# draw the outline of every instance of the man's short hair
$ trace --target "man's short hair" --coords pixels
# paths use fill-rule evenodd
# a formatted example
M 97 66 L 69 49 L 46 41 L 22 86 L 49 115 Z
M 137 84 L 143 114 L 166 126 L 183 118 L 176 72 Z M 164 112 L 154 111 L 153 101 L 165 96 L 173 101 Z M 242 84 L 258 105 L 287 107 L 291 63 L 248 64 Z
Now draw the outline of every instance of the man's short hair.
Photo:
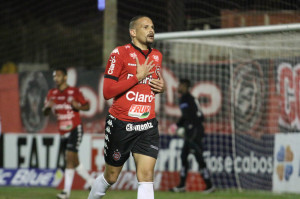
M 141 18 L 142 18 L 146 17 L 150 19 L 151 18 L 145 15 L 139 15 L 134 17 L 130 20 L 129 26 L 129 30 L 132 29 L 136 28 L 135 27 L 136 21 L 140 19 Z
M 180 84 L 184 84 L 185 85 L 189 88 L 191 85 L 191 84 L 190 80 L 186 79 L 180 79 L 179 82 Z
M 61 71 L 66 77 L 67 73 L 67 69 L 63 67 L 58 67 L 53 70 L 55 71 Z

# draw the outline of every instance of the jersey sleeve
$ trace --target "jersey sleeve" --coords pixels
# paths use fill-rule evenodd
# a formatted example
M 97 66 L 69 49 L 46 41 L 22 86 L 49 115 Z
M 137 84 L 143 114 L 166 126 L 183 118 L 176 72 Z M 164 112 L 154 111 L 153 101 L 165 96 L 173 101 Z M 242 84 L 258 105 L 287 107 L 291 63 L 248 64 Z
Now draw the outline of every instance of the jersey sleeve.
M 124 80 L 119 81 L 119 77 L 123 68 L 123 65 L 122 52 L 120 48 L 116 48 L 112 52 L 108 61 L 104 75 L 103 94 L 104 98 L 107 100 L 117 96 L 124 92 L 139 82 L 136 76 L 132 76 L 131 78 Z
M 116 80 L 118 80 L 123 67 L 123 63 L 122 56 L 120 53 L 121 50 L 119 46 L 118 48 L 114 49 L 110 55 L 109 59 L 106 66 L 105 72 L 104 74 L 105 78 L 110 78 Z
M 75 100 L 78 102 L 82 105 L 84 105 L 88 103 L 88 102 L 83 95 L 81 91 L 77 88 L 76 87 L 75 94 Z

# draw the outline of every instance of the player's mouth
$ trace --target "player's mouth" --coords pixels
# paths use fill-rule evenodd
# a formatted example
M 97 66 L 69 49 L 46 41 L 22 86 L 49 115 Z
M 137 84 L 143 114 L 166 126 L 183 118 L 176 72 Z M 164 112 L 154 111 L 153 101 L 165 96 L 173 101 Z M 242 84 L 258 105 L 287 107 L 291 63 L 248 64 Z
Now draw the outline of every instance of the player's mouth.
M 151 39 L 154 39 L 154 34 L 149 34 L 147 37 Z

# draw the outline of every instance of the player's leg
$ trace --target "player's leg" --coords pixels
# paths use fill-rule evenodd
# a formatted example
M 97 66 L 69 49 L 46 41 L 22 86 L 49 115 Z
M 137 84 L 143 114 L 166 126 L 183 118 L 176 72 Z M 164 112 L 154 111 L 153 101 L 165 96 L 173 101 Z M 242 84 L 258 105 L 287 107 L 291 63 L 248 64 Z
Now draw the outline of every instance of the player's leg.
M 64 176 L 66 179 L 66 171 L 67 167 L 66 169 L 67 164 L 66 157 L 66 149 L 67 143 L 68 141 L 67 136 L 61 136 L 60 143 L 61 150 L 63 151 L 65 160 Z M 68 196 L 66 192 L 65 191 L 66 184 L 66 180 L 65 178 L 64 187 L 62 191 L 60 191 L 62 192 L 57 194 L 57 198 L 61 199 L 68 198 Z
M 82 177 L 87 181 L 91 183 L 93 182 L 93 179 L 89 174 L 82 164 L 80 164 L 78 153 L 79 147 L 82 140 L 83 132 L 83 130 L 82 125 L 78 125 L 78 126 L 69 133 L 68 133 L 64 135 L 65 139 L 67 139 L 66 146 L 66 164 L 65 175 L 64 188 L 63 192 L 57 195 L 57 198 L 62 199 L 70 197 L 75 171 L 77 171 L 81 177 Z
M 78 125 L 76 129 L 73 130 L 71 135 L 70 136 L 71 142 L 73 147 L 70 146 L 70 150 L 75 152 L 73 154 L 72 152 L 70 162 L 72 162 L 76 172 L 88 183 L 88 187 L 87 188 L 92 186 L 95 180 L 88 172 L 82 163 L 80 162 L 78 153 L 79 147 L 81 143 L 83 136 L 84 133 L 82 125 Z
M 190 152 L 190 147 L 189 142 L 185 141 L 183 147 L 181 151 L 181 167 L 182 165 L 179 175 L 180 173 L 180 180 L 179 184 L 175 187 L 174 187 L 169 191 L 178 192 L 184 192 L 185 190 L 186 180 L 188 172 L 189 166 L 188 160 L 188 156 Z
M 136 167 L 136 173 L 138 181 L 138 188 L 137 199 L 154 199 L 154 188 L 153 184 L 154 180 L 154 169 L 156 161 L 156 159 L 152 157 L 136 153 L 134 153 L 133 156 L 135 161 Z
M 57 198 L 62 199 L 66 199 L 70 197 L 73 181 L 75 170 L 76 164 L 78 164 L 78 158 L 76 158 L 77 154 L 78 153 L 68 150 L 67 149 L 65 153 L 66 159 L 66 166 L 64 176 L 64 188 L 62 192 L 57 195 Z
M 88 199 L 99 199 L 103 198 L 106 193 L 107 189 L 116 182 L 121 171 L 123 166 L 119 166 L 119 167 L 112 166 L 106 163 L 105 168 L 104 174 L 101 175 L 97 177 L 91 190 L 89 195 Z
M 66 153 L 66 171 L 69 170 L 75 171 L 88 183 L 88 187 L 87 188 L 92 186 L 95 180 L 88 172 L 82 163 L 80 163 L 79 158 L 78 152 L 71 151 L 67 150 Z
M 139 125 L 145 127 L 143 131 L 136 130 L 135 134 L 138 134 L 139 136 L 132 150 L 132 153 L 135 161 L 136 167 L 136 171 L 138 182 L 138 199 L 154 199 L 154 188 L 153 184 L 154 180 L 154 169 L 158 153 L 159 147 L 159 140 L 158 123 L 156 119 L 152 119 L 145 122 L 140 122 L 135 125 Z
M 97 177 L 93 185 L 89 195 L 88 199 L 99 199 L 103 197 L 110 186 L 116 182 L 124 164 L 130 155 L 132 135 L 136 135 L 125 131 L 127 122 L 121 121 L 109 114 L 106 119 L 105 134 L 104 157 L 106 163 L 104 173 Z
M 203 156 L 202 141 L 202 137 L 198 137 L 194 143 L 192 144 L 193 148 L 195 151 L 195 157 L 199 165 L 199 172 L 203 179 L 206 185 L 206 188 L 202 192 L 209 193 L 213 191 L 214 191 L 214 187 L 211 181 L 211 178 L 210 173 L 208 169 L 205 161 Z

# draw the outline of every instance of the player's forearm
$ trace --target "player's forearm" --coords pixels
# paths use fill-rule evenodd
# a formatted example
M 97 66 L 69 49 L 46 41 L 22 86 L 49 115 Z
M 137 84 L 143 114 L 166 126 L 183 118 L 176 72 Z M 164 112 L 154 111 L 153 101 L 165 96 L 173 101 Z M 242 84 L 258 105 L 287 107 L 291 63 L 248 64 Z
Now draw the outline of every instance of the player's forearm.
M 89 103 L 82 105 L 79 107 L 78 106 L 78 110 L 83 111 L 87 111 L 91 108 L 90 107 Z
M 104 79 L 103 91 L 103 95 L 106 100 L 108 100 L 119 95 L 123 93 L 138 83 L 138 80 L 136 76 L 134 76 L 130 78 L 129 79 L 121 81 L 117 81 L 107 78 Z

